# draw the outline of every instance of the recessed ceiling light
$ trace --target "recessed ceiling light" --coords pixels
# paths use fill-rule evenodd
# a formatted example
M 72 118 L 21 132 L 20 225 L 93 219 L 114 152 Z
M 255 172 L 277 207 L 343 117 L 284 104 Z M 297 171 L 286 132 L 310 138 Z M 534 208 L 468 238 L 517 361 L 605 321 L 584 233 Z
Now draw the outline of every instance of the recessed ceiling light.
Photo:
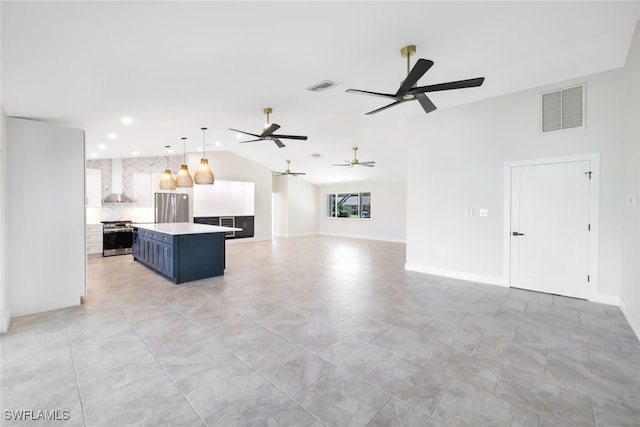
M 131 153 L 135 156 L 139 155 L 139 152 L 138 151 L 134 151 Z
M 99 155 L 95 152 L 92 152 L 91 155 L 92 157 L 96 157 Z
M 170 154 L 174 152 L 174 150 L 172 149 L 167 149 L 167 152 Z
M 108 147 L 104 144 L 101 144 L 97 147 L 101 150 L 104 150 Z
M 218 146 L 222 145 L 221 144 L 221 142 L 219 141 L 215 141 L 215 145 Z
M 110 133 L 106 136 L 110 139 L 113 140 L 117 139 L 118 135 L 114 133 Z
M 239 133 L 236 133 L 236 138 L 240 139 L 241 137 L 242 139 L 243 135 Z
M 123 117 L 121 120 L 123 124 L 128 125 L 132 124 L 133 120 L 129 117 Z
M 202 148 L 197 148 L 198 153 L 199 152 L 202 152 Z

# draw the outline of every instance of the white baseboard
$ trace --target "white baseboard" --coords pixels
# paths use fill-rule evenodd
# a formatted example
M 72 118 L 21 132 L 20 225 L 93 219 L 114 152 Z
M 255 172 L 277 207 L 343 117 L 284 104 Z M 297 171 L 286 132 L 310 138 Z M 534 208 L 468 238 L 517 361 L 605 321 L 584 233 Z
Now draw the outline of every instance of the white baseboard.
M 479 275 L 471 273 L 455 271 L 412 264 L 405 264 L 405 270 L 413 271 L 428 274 L 444 277 L 493 285 L 504 287 L 508 287 L 508 285 L 502 277 Z
M 350 238 L 368 240 L 382 241 L 396 243 L 406 243 L 406 239 L 402 239 L 382 237 L 377 236 L 361 235 L 334 233 L 319 232 L 318 235 L 332 237 Z
M 3 333 L 8 331 L 9 326 L 10 322 L 10 318 L 6 317 L 0 320 L 0 333 Z
M 609 305 L 620 306 L 621 301 L 619 296 L 616 295 L 595 293 L 595 295 L 590 295 L 588 299 L 590 301 Z
M 640 339 L 640 318 L 636 317 L 629 307 L 625 304 L 624 300 L 620 299 L 620 303 L 619 305 L 621 310 L 638 338 Z
M 299 233 L 283 235 L 278 236 L 278 237 L 289 238 L 304 237 L 315 236 L 319 234 L 315 232 L 307 232 L 305 233 Z
M 244 238 L 232 239 L 228 239 L 226 240 L 226 244 L 239 244 L 255 242 L 260 241 L 267 241 L 272 240 L 270 236 L 256 236 L 258 237 Z

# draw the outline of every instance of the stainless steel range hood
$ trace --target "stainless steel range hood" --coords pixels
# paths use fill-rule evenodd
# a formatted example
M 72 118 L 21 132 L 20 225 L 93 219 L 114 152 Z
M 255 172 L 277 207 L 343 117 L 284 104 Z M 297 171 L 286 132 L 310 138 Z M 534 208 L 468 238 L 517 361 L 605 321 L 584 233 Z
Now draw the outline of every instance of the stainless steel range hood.
M 115 158 L 111 160 L 112 164 L 112 174 L 111 178 L 112 184 L 112 190 L 113 192 L 104 198 L 103 202 L 108 203 L 130 203 L 135 201 L 122 193 L 122 158 Z

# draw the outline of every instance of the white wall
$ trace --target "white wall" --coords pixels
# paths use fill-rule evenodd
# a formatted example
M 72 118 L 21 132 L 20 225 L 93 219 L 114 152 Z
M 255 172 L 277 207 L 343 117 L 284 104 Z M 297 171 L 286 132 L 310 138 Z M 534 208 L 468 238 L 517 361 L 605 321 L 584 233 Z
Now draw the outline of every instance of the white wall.
M 273 203 L 273 235 L 277 237 L 286 237 L 288 232 L 288 180 L 286 176 L 273 176 L 272 179 Z
M 376 240 L 399 242 L 406 242 L 407 195 L 406 191 L 407 187 L 405 182 L 389 182 L 385 183 L 358 183 L 322 186 L 318 190 L 318 233 L 324 235 L 349 237 Z M 333 193 L 347 193 L 350 192 L 371 192 L 371 219 L 326 218 L 326 195 Z
M 84 131 L 25 119 L 7 118 L 7 207 L 8 211 L 7 256 L 7 282 L 10 287 L 11 316 L 16 317 L 80 304 L 80 298 L 86 290 L 85 184 Z
M 318 191 L 316 186 L 293 176 L 273 176 L 274 214 L 274 235 L 282 237 L 296 237 L 310 235 L 314 235 L 318 233 L 317 215 L 318 209 Z
M 255 208 L 254 239 L 271 239 L 272 233 L 271 212 L 272 192 L 272 175 L 269 169 L 263 166 L 226 151 L 215 151 L 211 152 L 207 152 L 206 156 L 216 179 L 251 182 L 255 182 Z M 187 160 L 190 172 L 194 174 L 200 162 L 201 154 L 197 153 L 188 153 Z
M 574 80 L 511 94 L 410 119 L 408 136 L 409 154 L 407 176 L 408 209 L 407 232 L 407 268 L 420 271 L 440 271 L 449 275 L 494 283 L 507 283 L 503 273 L 503 209 L 504 163 L 510 161 L 562 156 L 586 153 L 601 153 L 600 202 L 599 294 L 621 295 L 621 229 L 623 197 L 622 148 L 625 137 L 628 118 L 621 103 L 628 95 L 623 70 L 614 70 Z M 580 83 L 586 83 L 586 128 L 542 134 L 539 130 L 539 93 Z M 489 208 L 489 217 L 477 217 L 478 208 Z M 474 208 L 474 217 L 464 216 L 465 208 Z
M 627 128 L 628 133 L 623 148 L 623 194 L 624 198 L 622 220 L 622 261 L 621 306 L 630 323 L 634 328 L 636 333 L 640 338 L 640 262 L 640 202 L 636 201 L 640 194 L 640 23 L 636 29 L 624 70 L 624 80 L 627 85 L 628 94 L 624 99 L 625 103 L 623 111 L 626 112 Z M 632 197 L 636 197 L 635 203 L 630 203 Z
M 7 231 L 8 230 L 7 219 L 8 215 L 7 210 L 7 163 L 6 159 L 7 145 L 7 136 L 6 131 L 7 117 L 0 104 L 0 114 L 1 118 L 0 125 L 0 332 L 6 332 L 10 323 L 11 312 L 9 303 L 10 299 L 7 278 Z

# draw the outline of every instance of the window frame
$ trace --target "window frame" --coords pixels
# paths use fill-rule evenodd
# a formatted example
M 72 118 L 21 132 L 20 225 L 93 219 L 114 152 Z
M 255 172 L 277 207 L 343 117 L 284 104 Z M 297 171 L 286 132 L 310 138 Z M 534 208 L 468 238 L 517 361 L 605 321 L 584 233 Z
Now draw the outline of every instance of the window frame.
M 324 216 L 327 219 L 366 220 L 371 220 L 371 201 L 372 195 L 370 191 L 356 192 L 325 193 L 324 198 L 325 201 Z M 357 196 L 357 200 L 355 205 L 346 205 L 349 206 L 357 206 L 357 215 L 340 216 L 339 200 L 346 198 L 348 199 L 354 196 Z M 363 216 L 364 207 L 363 202 L 363 197 L 368 197 L 369 199 L 367 204 L 369 209 L 368 210 L 367 216 Z M 331 205 L 333 201 L 333 206 Z

